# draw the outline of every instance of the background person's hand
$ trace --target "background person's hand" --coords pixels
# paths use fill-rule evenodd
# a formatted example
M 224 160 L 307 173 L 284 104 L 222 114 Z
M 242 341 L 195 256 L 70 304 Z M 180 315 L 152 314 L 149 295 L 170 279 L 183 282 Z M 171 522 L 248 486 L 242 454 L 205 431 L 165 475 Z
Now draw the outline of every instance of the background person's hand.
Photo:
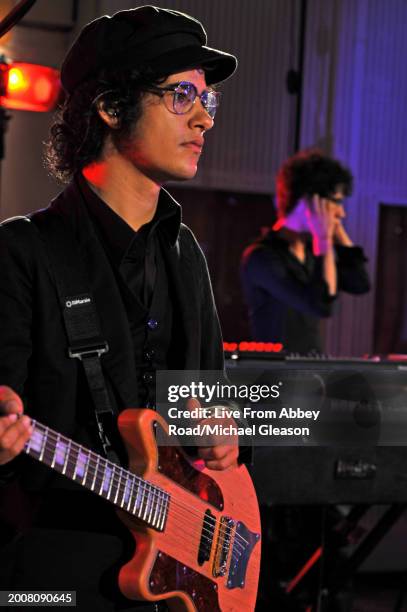
M 340 219 L 338 219 L 335 225 L 334 234 L 334 242 L 339 245 L 344 246 L 353 246 L 353 243 L 347 232 Z
M 335 206 L 327 199 L 323 198 L 316 194 L 314 194 L 311 199 L 307 211 L 307 218 L 309 227 L 313 240 L 313 250 L 315 255 L 325 255 L 329 249 L 332 248 L 335 229 L 337 222 L 335 211 Z

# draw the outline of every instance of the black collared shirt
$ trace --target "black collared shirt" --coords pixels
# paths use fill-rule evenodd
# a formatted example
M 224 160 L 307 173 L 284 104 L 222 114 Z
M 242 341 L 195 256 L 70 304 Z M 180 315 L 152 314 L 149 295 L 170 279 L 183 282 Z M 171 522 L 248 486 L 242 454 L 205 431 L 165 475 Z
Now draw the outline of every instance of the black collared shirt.
M 156 211 L 152 220 L 137 231 L 133 230 L 128 224 L 93 191 L 82 175 L 78 174 L 76 179 L 93 222 L 113 268 L 119 272 L 126 285 L 144 308 L 148 308 L 151 300 L 155 277 L 155 257 L 159 244 L 158 235 L 166 235 L 171 245 L 175 244 L 179 233 L 181 218 L 181 208 L 165 189 L 161 189 Z
M 170 369 L 174 334 L 177 332 L 173 314 L 173 303 L 172 285 L 166 263 L 166 249 L 175 245 L 180 228 L 181 218 L 181 208 L 165 190 L 161 190 L 155 214 L 151 221 L 135 231 L 96 194 L 82 176 L 78 175 L 76 179 L 95 228 L 112 266 L 127 314 L 133 346 L 136 370 L 138 402 L 138 406 L 151 407 L 155 406 L 155 370 Z

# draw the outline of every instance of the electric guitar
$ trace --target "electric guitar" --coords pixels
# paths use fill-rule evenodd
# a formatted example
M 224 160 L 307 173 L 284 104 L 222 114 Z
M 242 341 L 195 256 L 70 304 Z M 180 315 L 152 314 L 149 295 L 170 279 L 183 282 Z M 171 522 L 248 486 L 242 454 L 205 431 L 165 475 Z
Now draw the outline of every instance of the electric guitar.
M 118 418 L 118 426 L 128 454 L 130 469 L 124 469 L 32 419 L 33 432 L 24 449 L 27 454 L 117 506 L 119 517 L 130 530 L 136 541 L 135 555 L 119 572 L 119 586 L 126 598 L 152 601 L 165 600 L 170 610 L 188 612 L 249 612 L 255 609 L 260 561 L 260 519 L 255 491 L 246 467 L 242 466 L 223 471 L 214 471 L 189 460 L 178 446 L 156 446 L 156 428 L 160 427 L 167 433 L 167 424 L 161 416 L 152 410 L 127 409 Z

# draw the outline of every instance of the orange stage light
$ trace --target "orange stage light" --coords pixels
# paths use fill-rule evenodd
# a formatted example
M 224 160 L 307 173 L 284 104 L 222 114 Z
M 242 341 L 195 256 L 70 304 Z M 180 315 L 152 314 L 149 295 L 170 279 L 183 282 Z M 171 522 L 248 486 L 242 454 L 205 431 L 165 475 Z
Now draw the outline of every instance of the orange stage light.
M 13 62 L 9 64 L 2 64 L 3 85 L 0 97 L 0 106 L 11 109 L 41 112 L 46 112 L 54 109 L 58 101 L 61 90 L 59 71 L 45 66 L 20 62 Z

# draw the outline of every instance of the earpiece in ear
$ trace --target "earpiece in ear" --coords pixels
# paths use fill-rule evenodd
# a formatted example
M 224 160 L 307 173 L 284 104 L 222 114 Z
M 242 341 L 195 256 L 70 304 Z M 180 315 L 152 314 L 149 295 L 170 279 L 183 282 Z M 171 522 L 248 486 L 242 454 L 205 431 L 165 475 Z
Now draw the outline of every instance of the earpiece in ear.
M 108 122 L 111 128 L 116 129 L 120 126 L 121 117 L 120 106 L 120 101 L 112 95 L 110 96 L 106 95 L 113 92 L 104 92 L 95 98 L 92 103 L 95 105 L 97 110 L 101 116 L 103 120 Z
M 108 116 L 109 118 L 113 118 L 115 119 L 119 117 L 120 113 L 119 107 L 119 103 L 116 101 L 111 101 L 100 100 L 97 105 L 98 109 L 101 111 L 105 112 Z

